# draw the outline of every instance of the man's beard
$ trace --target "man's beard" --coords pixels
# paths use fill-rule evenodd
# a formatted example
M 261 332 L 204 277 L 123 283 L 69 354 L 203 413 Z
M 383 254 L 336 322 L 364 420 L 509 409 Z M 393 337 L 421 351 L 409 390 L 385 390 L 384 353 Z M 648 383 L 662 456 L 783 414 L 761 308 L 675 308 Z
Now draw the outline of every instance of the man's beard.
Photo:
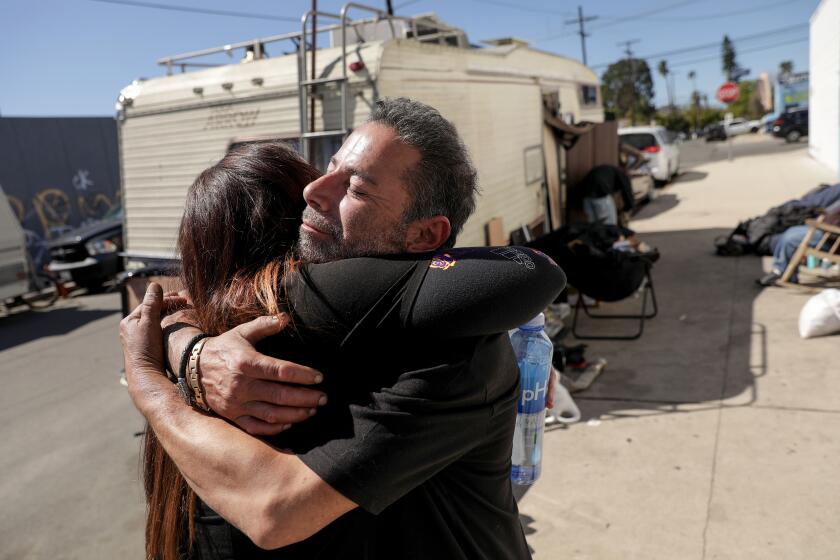
M 392 254 L 405 252 L 405 226 L 402 222 L 392 230 L 386 231 L 375 227 L 361 228 L 367 229 L 369 233 L 364 239 L 350 240 L 345 239 L 341 223 L 332 223 L 321 214 L 307 206 L 304 210 L 302 216 L 304 220 L 328 236 L 328 239 L 323 239 L 302 228 L 299 235 L 298 246 L 299 255 L 304 261 L 318 263 L 363 256 L 372 256 L 386 254 Z

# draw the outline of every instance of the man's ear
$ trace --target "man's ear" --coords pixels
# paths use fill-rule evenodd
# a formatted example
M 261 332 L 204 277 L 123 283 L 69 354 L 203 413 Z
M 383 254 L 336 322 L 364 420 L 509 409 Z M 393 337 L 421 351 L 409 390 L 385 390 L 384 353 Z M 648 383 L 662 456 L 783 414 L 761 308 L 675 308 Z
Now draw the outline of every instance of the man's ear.
M 441 247 L 449 238 L 451 234 L 451 226 L 449 220 L 444 216 L 438 215 L 432 217 L 413 221 L 408 225 L 405 239 L 406 247 L 406 251 L 410 253 L 421 253 L 435 250 Z

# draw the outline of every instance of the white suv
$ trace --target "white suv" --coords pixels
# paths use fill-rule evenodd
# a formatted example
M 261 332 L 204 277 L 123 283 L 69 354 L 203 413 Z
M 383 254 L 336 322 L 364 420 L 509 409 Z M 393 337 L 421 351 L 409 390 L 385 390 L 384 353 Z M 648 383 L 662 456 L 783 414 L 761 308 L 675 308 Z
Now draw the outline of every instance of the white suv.
M 627 144 L 646 153 L 649 160 L 652 174 L 657 181 L 665 184 L 679 173 L 680 161 L 680 155 L 675 136 L 663 127 L 629 127 L 619 129 L 618 134 L 621 143 Z

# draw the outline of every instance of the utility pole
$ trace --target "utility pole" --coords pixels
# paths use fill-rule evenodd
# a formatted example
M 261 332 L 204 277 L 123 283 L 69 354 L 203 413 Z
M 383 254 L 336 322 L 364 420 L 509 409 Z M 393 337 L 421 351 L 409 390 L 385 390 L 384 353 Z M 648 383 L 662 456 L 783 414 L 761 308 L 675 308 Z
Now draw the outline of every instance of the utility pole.
M 317 37 L 317 0 L 312 0 L 312 4 L 311 37 L 311 80 L 316 79 L 316 59 Z M 314 132 L 315 128 L 315 95 L 312 95 L 310 99 L 310 115 L 309 122 L 310 132 Z
M 631 45 L 640 42 L 640 40 L 636 39 L 634 40 L 629 40 L 618 43 L 619 46 L 624 45 L 624 52 L 627 56 L 627 59 L 630 67 L 631 77 L 631 91 L 632 95 L 631 100 L 631 124 L 636 125 L 636 110 L 637 100 L 636 83 L 635 62 Z
M 584 25 L 586 23 L 598 19 L 598 16 L 592 16 L 584 17 L 582 8 L 579 4 L 578 9 L 578 15 L 577 19 L 567 20 L 564 22 L 567 24 L 572 24 L 577 23 L 579 27 L 578 33 L 581 39 L 582 57 L 583 64 L 587 66 L 587 60 L 585 38 L 590 35 L 585 32 Z
M 389 16 L 393 16 L 394 12 L 392 4 L 392 0 L 386 0 L 386 2 L 387 12 Z

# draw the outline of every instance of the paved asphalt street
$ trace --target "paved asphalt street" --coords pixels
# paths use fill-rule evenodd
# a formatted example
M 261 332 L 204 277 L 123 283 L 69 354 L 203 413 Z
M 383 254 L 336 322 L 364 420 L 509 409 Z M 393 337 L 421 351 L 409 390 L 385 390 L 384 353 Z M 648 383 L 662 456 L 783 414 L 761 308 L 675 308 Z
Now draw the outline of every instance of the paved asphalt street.
M 741 157 L 754 156 L 766 154 L 777 154 L 790 152 L 802 149 L 807 143 L 807 138 L 800 143 L 786 144 L 783 139 L 773 138 L 763 134 L 748 134 L 732 138 L 732 157 L 736 159 Z M 702 139 L 680 143 L 681 159 L 680 169 L 684 171 L 708 163 L 725 160 L 729 157 L 729 147 L 727 141 L 721 141 L 707 142 Z
M 0 319 L 0 374 L 4 388 L 0 395 L 0 473 L 0 560 L 56 559 L 104 559 L 141 560 L 143 556 L 143 499 L 138 481 L 139 439 L 136 434 L 143 429 L 143 420 L 134 410 L 125 388 L 118 383 L 121 360 L 117 331 L 119 319 L 119 296 L 115 293 L 61 300 L 57 306 L 41 312 L 19 311 Z
M 4 388 L 0 396 L 0 498 L 0 560 L 63 559 L 104 559 L 137 560 L 143 559 L 143 502 L 138 476 L 139 433 L 144 425 L 117 378 L 122 362 L 117 335 L 119 317 L 119 295 L 101 294 L 60 301 L 56 307 L 40 312 L 16 310 L 9 316 L 0 316 L 0 374 Z M 691 141 L 682 144 L 683 171 L 701 163 L 727 158 L 726 144 Z M 734 140 L 735 157 L 752 153 L 804 149 L 779 142 L 754 142 Z

